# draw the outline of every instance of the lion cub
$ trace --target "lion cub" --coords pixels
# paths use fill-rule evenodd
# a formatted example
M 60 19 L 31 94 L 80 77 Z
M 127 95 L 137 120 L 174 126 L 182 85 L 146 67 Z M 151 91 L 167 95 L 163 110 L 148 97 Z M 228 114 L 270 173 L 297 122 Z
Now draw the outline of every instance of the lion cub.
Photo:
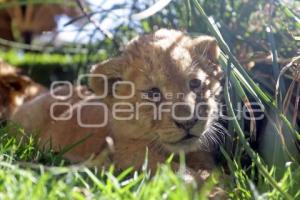
M 42 86 L 34 82 L 28 77 L 20 74 L 20 70 L 16 68 L 9 65 L 0 59 L 0 123 L 8 118 L 19 106 L 23 104 L 23 102 L 27 101 L 33 98 L 45 90 Z
M 27 131 L 38 133 L 41 147 L 50 147 L 56 151 L 79 142 L 70 151 L 66 152 L 65 157 L 75 162 L 83 161 L 89 158 L 92 154 L 101 155 L 101 165 L 113 164 L 117 167 L 122 169 L 132 166 L 140 168 L 144 162 L 146 149 L 148 149 L 148 159 L 150 168 L 154 170 L 157 164 L 163 162 L 172 153 L 185 152 L 188 166 L 195 169 L 210 169 L 213 165 L 213 159 L 209 152 L 217 143 L 221 142 L 223 135 L 221 126 L 216 122 L 218 118 L 218 100 L 221 90 L 222 71 L 217 62 L 219 51 L 216 40 L 208 36 L 203 36 L 192 38 L 182 32 L 174 30 L 161 29 L 152 34 L 141 36 L 132 40 L 126 47 L 121 55 L 93 66 L 89 78 L 89 86 L 93 93 L 83 86 L 71 87 L 58 87 L 53 91 L 40 96 L 22 106 L 11 119 L 23 125 Z

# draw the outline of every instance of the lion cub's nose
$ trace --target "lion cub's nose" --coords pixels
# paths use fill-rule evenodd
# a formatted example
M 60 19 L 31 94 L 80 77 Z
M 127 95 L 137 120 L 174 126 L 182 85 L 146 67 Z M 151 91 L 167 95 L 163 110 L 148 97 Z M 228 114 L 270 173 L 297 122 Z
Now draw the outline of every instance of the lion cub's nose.
M 179 122 L 174 120 L 175 123 L 177 127 L 185 130 L 189 130 L 190 129 L 196 124 L 197 120 L 198 119 L 191 119 L 193 120 L 183 121 Z

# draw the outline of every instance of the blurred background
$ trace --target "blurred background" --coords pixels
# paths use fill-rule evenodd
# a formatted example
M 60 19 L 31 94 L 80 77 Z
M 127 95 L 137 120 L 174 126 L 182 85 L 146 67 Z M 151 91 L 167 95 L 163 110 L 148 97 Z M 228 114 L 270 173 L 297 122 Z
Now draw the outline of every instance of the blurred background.
M 170 1 L 140 0 L 72 0 L 65 1 L 49 0 L 0 0 L 0 58 L 11 64 L 21 68 L 35 80 L 47 86 L 54 80 L 75 80 L 78 74 L 86 72 L 91 64 L 105 59 L 118 53 L 126 42 L 139 34 L 150 32 L 162 27 L 184 30 L 193 35 L 209 34 L 208 29 L 194 7 L 190 1 L 174 0 L 167 5 Z M 278 63 L 284 65 L 293 57 L 299 54 L 300 20 L 300 2 L 293 0 L 208 0 L 199 0 L 208 15 L 213 17 L 218 25 L 225 40 L 244 67 L 251 71 L 259 81 L 264 82 L 270 90 L 275 84 L 275 80 L 265 72 L 272 67 L 270 38 L 266 30 L 271 30 L 274 43 L 278 56 Z M 148 12 L 141 12 L 158 2 L 158 6 Z

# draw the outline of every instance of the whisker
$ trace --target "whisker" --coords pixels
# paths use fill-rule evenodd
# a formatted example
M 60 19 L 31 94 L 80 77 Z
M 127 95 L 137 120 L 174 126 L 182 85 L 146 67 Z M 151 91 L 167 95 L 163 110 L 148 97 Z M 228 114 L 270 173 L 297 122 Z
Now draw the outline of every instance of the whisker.
M 217 122 L 213 122 L 203 133 L 200 137 L 200 147 L 198 147 L 202 150 L 211 151 L 217 148 L 219 148 L 217 147 L 225 142 L 225 136 L 229 134 L 223 125 Z

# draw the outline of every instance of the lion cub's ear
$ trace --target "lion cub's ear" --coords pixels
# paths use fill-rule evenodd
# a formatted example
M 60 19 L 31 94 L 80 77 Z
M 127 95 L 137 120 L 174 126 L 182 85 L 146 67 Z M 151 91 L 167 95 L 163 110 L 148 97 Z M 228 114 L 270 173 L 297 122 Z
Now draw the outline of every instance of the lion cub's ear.
M 199 55 L 210 60 L 215 63 L 217 63 L 220 54 L 220 50 L 218 46 L 217 42 L 215 38 L 210 36 L 199 36 L 193 40 L 193 46 L 197 53 Z
M 107 93 L 110 94 L 112 93 L 112 85 L 117 81 L 118 81 L 122 80 L 123 72 L 124 68 L 123 67 L 124 65 L 122 57 L 118 57 L 116 58 L 110 59 L 102 62 L 93 66 L 91 70 L 91 75 L 89 79 L 89 85 L 92 90 L 97 94 L 99 95 L 103 95 L 104 94 L 106 89 L 107 89 Z

